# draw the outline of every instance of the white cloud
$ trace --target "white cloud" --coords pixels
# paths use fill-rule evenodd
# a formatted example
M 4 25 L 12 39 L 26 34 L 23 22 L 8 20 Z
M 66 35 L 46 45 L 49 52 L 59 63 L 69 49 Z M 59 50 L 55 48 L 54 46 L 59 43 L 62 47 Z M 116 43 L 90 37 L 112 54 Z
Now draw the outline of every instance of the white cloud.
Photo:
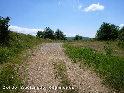
M 124 27 L 124 24 L 120 24 L 119 26 L 120 28 Z
M 99 4 L 99 3 L 95 4 L 92 4 L 83 10 L 86 12 L 93 11 L 101 10 L 104 10 L 104 6 Z
M 21 27 L 17 26 L 11 26 L 13 25 L 9 26 L 9 28 L 12 32 L 13 31 L 20 33 L 28 34 L 32 35 L 36 35 L 37 31 L 44 31 L 41 29 L 33 29 Z
M 82 9 L 83 5 L 81 4 L 77 7 L 80 9 Z

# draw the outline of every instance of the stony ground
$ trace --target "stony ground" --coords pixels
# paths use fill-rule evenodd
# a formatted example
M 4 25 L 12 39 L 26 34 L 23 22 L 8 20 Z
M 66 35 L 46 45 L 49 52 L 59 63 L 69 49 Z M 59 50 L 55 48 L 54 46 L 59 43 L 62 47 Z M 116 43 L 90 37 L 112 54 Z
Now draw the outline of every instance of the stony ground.
M 28 61 L 28 68 L 27 66 L 28 76 L 28 86 L 44 86 L 48 87 L 53 86 L 58 86 L 60 82 L 60 79 L 55 78 L 55 71 L 54 67 L 53 62 L 65 62 L 67 70 L 67 74 L 68 78 L 71 82 L 71 85 L 78 88 L 79 93 L 100 93 L 108 93 L 109 91 L 105 86 L 101 84 L 101 81 L 99 77 L 92 71 L 87 68 L 83 67 L 85 68 L 80 69 L 79 65 L 75 63 L 72 63 L 70 59 L 64 54 L 64 49 L 62 47 L 62 43 L 45 43 L 40 45 L 32 52 L 33 56 L 29 57 L 27 63 Z M 33 93 L 59 93 L 59 91 L 58 90 L 46 89 L 42 89 L 36 90 L 38 89 L 33 90 L 33 89 L 29 91 L 26 92 Z

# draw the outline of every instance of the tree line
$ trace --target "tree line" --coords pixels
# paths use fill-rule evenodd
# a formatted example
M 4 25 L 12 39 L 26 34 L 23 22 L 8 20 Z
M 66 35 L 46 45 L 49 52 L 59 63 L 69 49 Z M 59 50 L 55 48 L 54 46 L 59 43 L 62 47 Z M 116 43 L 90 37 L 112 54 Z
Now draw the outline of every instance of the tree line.
M 103 23 L 97 31 L 95 38 L 97 40 L 102 40 L 106 41 L 111 40 L 117 40 L 121 43 L 124 43 L 124 28 L 123 26 L 120 30 L 120 27 L 110 23 L 107 23 L 103 22 Z M 36 37 L 41 38 L 47 39 L 58 40 L 67 40 L 66 38 L 66 34 L 65 36 L 64 33 L 59 29 L 58 29 L 54 32 L 53 30 L 48 27 L 47 27 L 43 30 L 45 31 L 38 31 Z M 8 22 L 9 24 L 10 18 L 8 17 L 5 18 L 0 16 L 0 44 L 7 44 L 11 38 L 9 35 L 10 30 L 8 29 L 9 27 Z M 78 35 L 77 34 L 74 38 L 74 40 L 81 40 L 82 38 L 82 36 Z
M 39 38 L 49 39 L 56 40 L 66 40 L 66 35 L 64 35 L 62 31 L 58 29 L 54 32 L 53 30 L 48 27 L 46 27 L 44 31 L 38 31 L 36 36 Z

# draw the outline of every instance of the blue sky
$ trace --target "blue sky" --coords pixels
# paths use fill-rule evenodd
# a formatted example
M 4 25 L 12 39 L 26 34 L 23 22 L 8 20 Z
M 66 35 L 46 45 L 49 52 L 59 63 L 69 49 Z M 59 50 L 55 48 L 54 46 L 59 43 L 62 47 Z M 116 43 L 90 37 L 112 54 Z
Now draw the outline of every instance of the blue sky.
M 27 34 L 30 34 L 35 35 L 38 30 L 42 30 L 46 27 L 50 27 L 51 29 L 55 30 L 59 28 L 61 30 L 68 36 L 73 36 L 77 34 L 87 37 L 95 37 L 95 35 L 100 26 L 103 22 L 107 22 L 110 23 L 120 26 L 124 26 L 124 11 L 123 13 L 124 7 L 124 1 L 122 0 L 0 0 L 0 16 L 4 17 L 8 16 L 11 17 L 11 20 L 9 24 L 11 25 L 10 28 L 11 30 Z

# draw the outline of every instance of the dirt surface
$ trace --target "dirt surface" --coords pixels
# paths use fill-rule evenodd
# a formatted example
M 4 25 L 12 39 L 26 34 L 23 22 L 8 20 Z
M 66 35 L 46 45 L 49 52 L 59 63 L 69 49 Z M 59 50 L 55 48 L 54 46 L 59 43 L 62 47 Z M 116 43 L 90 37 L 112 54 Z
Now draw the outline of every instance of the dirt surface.
M 60 82 L 60 80 L 56 78 L 55 77 L 55 70 L 53 64 L 53 62 L 65 62 L 66 65 L 68 78 L 70 79 L 71 83 L 71 85 L 78 88 L 79 92 L 80 93 L 99 93 L 108 93 L 109 90 L 103 85 L 102 86 L 101 81 L 99 77 L 92 71 L 84 67 L 85 68 L 80 69 L 79 65 L 75 63 L 72 63 L 70 59 L 64 54 L 64 49 L 62 47 L 62 43 L 46 43 L 39 45 L 32 53 L 33 56 L 30 57 L 27 62 L 28 62 L 28 68 L 27 66 L 28 76 L 28 86 L 47 86 L 45 87 L 54 86 L 58 86 Z M 59 91 L 57 90 L 46 89 L 42 89 L 36 90 L 38 89 L 33 89 L 29 91 L 26 92 L 31 93 L 59 93 Z

